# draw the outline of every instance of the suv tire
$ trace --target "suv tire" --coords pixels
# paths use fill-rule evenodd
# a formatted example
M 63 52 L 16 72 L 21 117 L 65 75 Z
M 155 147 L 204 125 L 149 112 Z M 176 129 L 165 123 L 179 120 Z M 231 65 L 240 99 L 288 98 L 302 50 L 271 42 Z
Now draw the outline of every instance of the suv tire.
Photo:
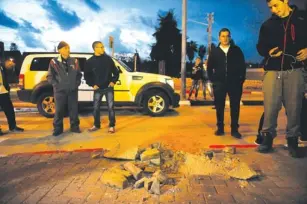
M 167 95 L 163 92 L 155 91 L 151 91 L 144 95 L 143 107 L 145 112 L 152 116 L 163 116 L 168 109 L 169 107 L 169 99 Z
M 52 92 L 46 92 L 48 93 L 44 93 L 39 96 L 37 102 L 37 107 L 40 114 L 48 118 L 53 118 L 55 113 L 55 106 L 54 97 Z

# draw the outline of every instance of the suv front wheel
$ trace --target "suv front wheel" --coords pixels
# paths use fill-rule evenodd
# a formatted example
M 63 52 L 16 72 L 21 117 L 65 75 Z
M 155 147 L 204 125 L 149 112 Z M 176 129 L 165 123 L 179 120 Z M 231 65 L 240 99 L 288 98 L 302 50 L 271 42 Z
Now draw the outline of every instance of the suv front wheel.
M 169 99 L 167 95 L 163 92 L 158 92 L 152 91 L 147 94 L 146 94 L 144 98 L 143 105 L 145 112 L 152 116 L 161 116 L 165 114 L 169 107 Z
M 39 96 L 37 103 L 37 107 L 40 114 L 48 118 L 53 118 L 55 113 L 55 103 L 53 93 L 49 92 L 48 93 L 44 93 Z

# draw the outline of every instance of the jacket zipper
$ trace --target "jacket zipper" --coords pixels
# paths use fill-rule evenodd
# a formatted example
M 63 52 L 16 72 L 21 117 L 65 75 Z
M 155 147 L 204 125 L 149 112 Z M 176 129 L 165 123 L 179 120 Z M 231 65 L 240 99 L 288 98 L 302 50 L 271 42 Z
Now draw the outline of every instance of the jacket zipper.
M 227 54 L 225 54 L 225 62 L 226 68 L 226 72 L 225 77 L 226 75 L 226 81 L 227 79 L 227 75 L 228 65 L 227 58 Z

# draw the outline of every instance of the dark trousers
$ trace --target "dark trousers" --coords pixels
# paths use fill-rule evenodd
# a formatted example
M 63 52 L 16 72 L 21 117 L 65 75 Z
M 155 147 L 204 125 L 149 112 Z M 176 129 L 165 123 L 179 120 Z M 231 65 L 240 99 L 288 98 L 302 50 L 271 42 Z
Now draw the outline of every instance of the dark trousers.
M 108 88 L 105 90 L 98 90 L 94 91 L 94 105 L 93 103 L 94 109 L 93 115 L 94 117 L 94 125 L 98 128 L 100 128 L 101 124 L 100 119 L 100 107 L 102 98 L 105 94 L 108 109 L 109 117 L 109 127 L 115 127 L 116 120 L 115 120 L 114 101 L 114 89 L 112 88 Z
M 68 107 L 68 111 L 70 119 L 70 128 L 78 128 L 80 122 L 78 116 L 78 92 L 77 90 L 75 91 L 62 91 L 56 92 L 54 93 L 56 109 L 53 125 L 55 130 L 63 130 L 63 120 L 65 113 L 67 105 Z
M 8 123 L 10 131 L 11 130 L 15 128 L 16 126 L 15 114 L 13 105 L 11 100 L 10 97 L 9 93 L 4 93 L 6 94 L 0 94 L 0 105 L 6 116 Z
M 302 136 L 301 137 L 305 139 L 307 139 L 307 100 L 305 97 L 303 100 L 301 113 L 300 120 L 300 127 L 302 128 L 300 128 Z
M 237 131 L 239 127 L 238 120 L 239 120 L 240 106 L 240 102 L 242 94 L 242 83 L 237 82 L 235 83 L 227 83 L 215 82 L 213 85 L 214 98 L 214 102 L 216 109 L 217 124 L 218 128 L 223 128 L 224 126 L 224 114 L 226 95 L 228 94 L 230 101 L 231 125 L 232 132 L 233 131 Z
M 302 107 L 300 118 L 300 130 L 302 135 L 301 136 L 302 138 L 307 139 L 307 99 L 303 98 Z M 258 135 L 260 135 L 263 125 L 264 119 L 264 113 L 263 113 L 260 119 L 258 129 Z
M 200 80 L 197 80 L 193 79 L 191 88 L 190 89 L 189 94 L 189 98 L 190 98 L 192 94 L 194 89 L 195 89 L 195 98 L 197 98 L 200 84 Z

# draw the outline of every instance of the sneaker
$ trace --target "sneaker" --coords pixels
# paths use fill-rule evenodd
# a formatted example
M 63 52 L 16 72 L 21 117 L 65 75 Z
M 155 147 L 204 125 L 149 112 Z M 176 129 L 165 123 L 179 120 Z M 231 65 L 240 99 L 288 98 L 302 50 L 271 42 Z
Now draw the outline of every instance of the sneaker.
M 81 131 L 79 127 L 73 127 L 75 128 L 71 128 L 71 132 L 76 133 L 81 133 Z
M 263 139 L 260 134 L 258 134 L 256 140 L 253 142 L 257 145 L 261 145 L 263 141 Z
M 110 134 L 115 133 L 115 127 L 110 127 L 108 131 L 108 133 L 112 133 Z
M 94 126 L 89 129 L 88 130 L 89 132 L 93 132 L 98 130 L 101 129 L 95 126 Z
M 17 126 L 15 128 L 11 129 L 10 128 L 10 132 L 23 132 L 24 130 L 24 129 Z
M 242 137 L 242 135 L 237 131 L 231 131 L 231 136 L 235 137 L 233 138 L 241 139 Z

